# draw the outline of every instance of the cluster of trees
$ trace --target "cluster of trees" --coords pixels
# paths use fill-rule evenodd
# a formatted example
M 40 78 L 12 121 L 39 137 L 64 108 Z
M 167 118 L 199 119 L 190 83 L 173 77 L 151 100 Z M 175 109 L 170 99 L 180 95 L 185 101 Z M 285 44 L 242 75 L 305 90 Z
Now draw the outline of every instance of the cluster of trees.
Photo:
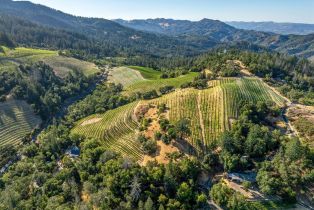
M 223 182 L 222 181 L 214 185 L 211 189 L 210 193 L 211 197 L 215 203 L 224 208 L 232 210 L 236 210 L 240 209 L 245 210 L 258 210 L 261 208 L 257 208 L 260 206 L 253 205 L 256 203 L 251 202 L 247 202 L 245 198 L 242 194 L 237 192 L 230 188 Z
M 92 114 L 97 113 L 102 113 L 108 110 L 113 109 L 131 102 L 131 99 L 120 94 L 123 88 L 121 84 L 117 85 L 111 84 L 104 85 L 102 84 L 97 86 L 93 93 L 89 95 L 79 102 L 72 105 L 68 108 L 68 112 L 65 118 L 65 122 L 70 125 L 76 121 Z
M 303 146 L 298 138 L 289 138 L 283 135 L 277 130 L 271 131 L 267 125 L 266 116 L 278 113 L 276 109 L 272 110 L 262 103 L 258 103 L 255 105 L 245 105 L 242 110 L 239 120 L 235 123 L 230 131 L 226 131 L 221 137 L 218 144 L 222 150 L 219 154 L 220 161 L 225 171 L 235 171 L 239 172 L 247 170 L 258 170 L 257 183 L 262 192 L 271 195 L 279 195 L 287 201 L 294 202 L 298 191 L 305 188 L 306 185 L 314 181 L 313 170 L 314 165 L 313 152 L 307 146 Z
M 200 162 L 194 158 L 184 158 L 180 160 L 171 161 L 168 165 L 161 165 L 154 162 L 149 164 L 145 167 L 141 167 L 133 161 L 127 158 L 123 158 L 117 154 L 106 150 L 102 142 L 92 139 L 84 139 L 78 136 L 71 136 L 66 126 L 61 125 L 50 127 L 40 135 L 38 140 L 39 144 L 32 143 L 24 147 L 22 154 L 24 158 L 15 164 L 11 168 L 0 180 L 0 207 L 6 209 L 29 209 L 33 208 L 46 209 L 58 208 L 67 209 L 77 208 L 84 209 L 98 208 L 103 209 L 190 209 L 199 208 L 205 205 L 208 196 L 199 190 L 197 179 L 201 172 L 202 167 Z M 78 145 L 80 149 L 80 158 L 73 159 L 64 154 L 65 150 L 71 145 Z
M 296 138 L 291 139 L 289 138 L 284 138 L 281 142 L 280 147 L 277 153 L 272 160 L 268 160 L 262 163 L 261 167 L 258 172 L 257 177 L 257 181 L 261 191 L 267 194 L 276 194 L 281 196 L 285 200 L 290 202 L 294 202 L 296 198 L 297 193 L 302 189 L 306 191 L 306 186 L 314 182 L 314 153 L 307 146 L 303 146 L 300 141 Z
M 13 160 L 17 159 L 17 151 L 15 147 L 11 145 L 9 145 L 5 144 L 7 145 L 0 146 L 0 169 L 6 165 L 9 161 L 15 161 Z
M 15 47 L 15 43 L 7 36 L 7 34 L 0 32 L 0 46 L 5 46 L 10 48 L 14 48 Z M 0 49 L 1 51 L 2 49 L 2 48 Z
M 43 119 L 45 119 L 57 113 L 60 109 L 63 101 L 66 99 L 81 93 L 88 88 L 90 84 L 94 81 L 93 77 L 88 78 L 79 71 L 72 71 L 66 78 L 62 79 L 55 75 L 52 68 L 42 62 L 41 62 L 30 65 L 21 65 L 14 71 L 0 71 L 0 98 L 3 102 L 8 94 L 16 98 L 25 100 L 32 105 L 36 112 L 40 114 Z
M 271 131 L 268 126 L 265 125 L 266 121 L 265 119 L 269 113 L 267 105 L 264 103 L 258 103 L 255 105 L 251 104 L 247 104 L 243 106 L 239 119 L 233 126 L 231 130 L 224 133 L 219 140 L 219 145 L 222 150 L 220 156 L 225 170 L 228 171 L 243 170 L 252 168 L 253 164 L 252 160 L 262 160 L 266 158 L 269 154 L 277 148 L 280 140 L 281 133 L 277 130 Z

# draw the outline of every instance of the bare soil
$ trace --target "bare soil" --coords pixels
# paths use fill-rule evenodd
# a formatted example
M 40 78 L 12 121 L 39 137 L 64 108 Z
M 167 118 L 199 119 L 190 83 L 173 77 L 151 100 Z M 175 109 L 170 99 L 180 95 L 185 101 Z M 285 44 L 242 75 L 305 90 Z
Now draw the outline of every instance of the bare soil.
M 98 122 L 102 120 L 102 118 L 93 118 L 88 120 L 87 120 L 82 123 L 81 125 L 83 126 L 93 124 Z
M 168 159 L 167 155 L 174 152 L 179 152 L 179 149 L 171 144 L 167 145 L 161 141 L 157 141 L 157 146 L 158 148 L 155 156 L 151 156 L 145 155 L 142 162 L 140 164 L 141 166 L 145 166 L 149 161 L 156 161 L 161 164 L 165 164 L 169 163 L 169 159 Z

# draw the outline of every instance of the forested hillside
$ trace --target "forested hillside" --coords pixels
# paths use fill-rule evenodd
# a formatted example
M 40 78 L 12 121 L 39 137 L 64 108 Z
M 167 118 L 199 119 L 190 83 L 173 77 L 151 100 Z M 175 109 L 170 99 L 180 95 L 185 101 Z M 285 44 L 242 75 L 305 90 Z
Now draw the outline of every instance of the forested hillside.
M 303 36 L 293 35 L 279 35 L 271 33 L 258 31 L 238 29 L 217 20 L 203 19 L 199 21 L 176 20 L 170 19 L 159 19 L 137 20 L 125 21 L 120 19 L 115 21 L 125 26 L 139 30 L 165 34 L 170 36 L 179 37 L 189 42 L 201 44 L 203 46 L 211 47 L 216 46 L 221 43 L 225 43 L 246 42 L 263 46 L 279 52 L 286 53 L 292 55 L 299 55 L 307 58 L 313 56 L 314 50 L 313 34 Z

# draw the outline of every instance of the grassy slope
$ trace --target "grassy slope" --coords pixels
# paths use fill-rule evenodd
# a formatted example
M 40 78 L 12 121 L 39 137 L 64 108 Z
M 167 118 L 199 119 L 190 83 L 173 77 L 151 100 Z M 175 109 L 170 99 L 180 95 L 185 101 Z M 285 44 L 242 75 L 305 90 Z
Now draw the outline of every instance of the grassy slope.
M 116 67 L 118 68 L 114 68 L 111 72 L 110 70 L 108 80 L 116 84 L 122 84 L 124 88 L 125 88 L 137 82 L 145 80 L 145 79 L 140 72 L 137 71 L 127 67 Z
M 129 66 L 129 68 L 139 71 L 144 78 L 147 79 L 151 79 L 151 80 L 155 79 L 159 79 L 162 73 L 158 71 L 156 71 L 151 68 L 136 66 Z
M 132 95 L 138 92 L 142 93 L 153 90 L 159 90 L 159 88 L 169 85 L 178 88 L 183 84 L 187 82 L 191 82 L 198 74 L 194 72 L 175 78 L 161 79 L 160 77 L 161 73 L 152 69 L 143 67 L 135 67 L 134 66 L 127 68 L 123 68 L 123 71 L 118 68 L 113 70 L 111 73 L 112 74 L 111 81 L 117 83 L 121 83 L 124 87 L 124 95 Z M 134 80 L 134 70 L 136 70 L 142 75 L 143 79 L 138 77 Z
M 17 145 L 21 143 L 21 139 L 27 134 L 31 132 L 35 127 L 41 123 L 40 116 L 35 115 L 30 105 L 28 105 L 25 101 L 15 100 L 11 100 L 5 101 L 7 102 L 0 103 L 0 145 L 9 144 Z
M 5 69 L 5 70 L 12 69 L 20 64 L 27 63 L 32 63 L 40 61 L 43 61 L 52 67 L 58 76 L 63 77 L 67 75 L 67 73 L 73 70 L 79 70 L 83 72 L 86 76 L 99 72 L 99 69 L 92 63 L 87 62 L 72 58 L 61 56 L 59 56 L 57 51 L 44 50 L 40 49 L 22 48 L 20 47 L 13 50 L 2 46 L 4 53 L 0 53 L 0 62 L 4 62 L 1 68 L 2 70 Z

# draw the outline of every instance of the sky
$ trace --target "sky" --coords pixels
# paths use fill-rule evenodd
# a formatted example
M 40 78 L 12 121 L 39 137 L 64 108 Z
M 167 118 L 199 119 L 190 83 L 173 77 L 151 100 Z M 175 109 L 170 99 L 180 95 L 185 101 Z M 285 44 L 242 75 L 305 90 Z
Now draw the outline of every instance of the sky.
M 68 13 L 80 16 L 91 17 L 99 17 L 109 19 L 116 19 L 120 18 L 129 20 L 134 19 L 161 18 L 186 19 L 191 20 L 199 20 L 204 18 L 215 19 L 225 21 L 268 21 L 283 22 L 314 23 L 314 0 L 31 0 L 32 2 L 42 4 L 62 11 Z

